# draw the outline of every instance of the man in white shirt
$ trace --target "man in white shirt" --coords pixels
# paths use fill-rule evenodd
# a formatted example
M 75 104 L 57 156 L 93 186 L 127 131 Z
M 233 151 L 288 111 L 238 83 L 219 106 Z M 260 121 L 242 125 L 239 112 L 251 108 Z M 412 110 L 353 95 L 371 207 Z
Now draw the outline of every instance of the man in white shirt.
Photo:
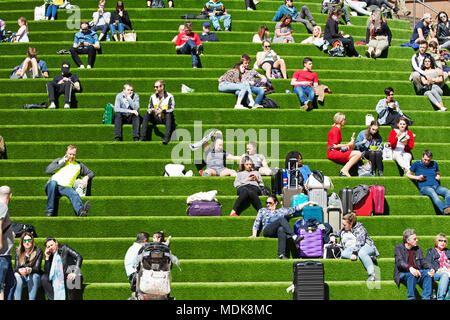
M 139 232 L 136 239 L 132 246 L 130 246 L 125 255 L 124 263 L 126 274 L 130 282 L 130 287 L 134 294 L 135 291 L 136 279 L 136 275 L 138 260 L 137 262 L 138 256 L 138 252 L 143 246 L 149 242 L 149 234 L 145 232 Z

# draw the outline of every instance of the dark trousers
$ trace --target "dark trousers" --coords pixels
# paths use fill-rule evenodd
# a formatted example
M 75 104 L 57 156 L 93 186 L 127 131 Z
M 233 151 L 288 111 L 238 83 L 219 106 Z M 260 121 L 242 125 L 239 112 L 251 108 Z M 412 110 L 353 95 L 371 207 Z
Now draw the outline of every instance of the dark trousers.
M 149 121 L 152 124 L 150 128 L 149 137 L 148 141 L 152 141 L 152 132 L 156 127 L 157 124 L 164 124 L 166 127 L 166 129 L 163 142 L 167 143 L 169 142 L 174 128 L 174 117 L 173 112 L 166 113 L 163 119 L 155 115 L 154 110 L 150 113 L 146 112 L 143 119 L 141 134 L 141 140 L 145 140 L 147 136 L 149 125 L 148 126 Z
M 238 198 L 235 203 L 233 209 L 238 214 L 247 208 L 249 202 L 257 211 L 262 208 L 261 202 L 260 201 L 259 196 L 261 193 L 260 188 L 253 185 L 242 185 L 237 190 Z
M 48 96 L 49 103 L 54 102 L 57 106 L 58 104 L 59 95 L 64 94 L 65 99 L 65 103 L 70 104 L 75 101 L 75 92 L 74 92 L 72 83 L 68 81 L 67 81 L 60 84 L 56 84 L 55 82 L 49 82 L 46 84 Z
M 347 38 L 340 38 L 340 39 L 344 46 L 346 50 L 347 55 L 351 57 L 352 56 L 358 56 L 359 54 L 356 50 L 354 46 L 354 41 L 352 37 L 350 36 Z
M 70 50 L 73 59 L 78 66 L 82 65 L 83 64 L 80 58 L 79 59 L 79 54 L 87 54 L 88 56 L 88 65 L 92 66 L 93 68 L 96 56 L 96 50 L 92 45 L 87 47 L 76 48 L 72 47 Z
M 273 238 L 278 237 L 278 255 L 285 254 L 286 248 L 286 241 L 288 237 L 293 237 L 294 233 L 291 226 L 286 218 L 282 217 L 265 226 L 263 230 L 263 236 Z
M 372 166 L 372 173 L 375 173 L 375 170 L 379 170 L 383 171 L 384 170 L 383 163 L 382 151 L 370 150 L 368 150 L 364 152 L 364 158 L 365 158 L 371 162 Z
M 72 281 L 67 280 L 67 278 L 65 279 L 66 295 L 66 299 L 69 298 L 69 300 L 83 300 L 82 293 L 83 276 L 80 276 L 80 278 L 79 285 L 80 283 L 80 288 L 76 288 L 70 289 L 73 285 Z M 41 275 L 41 284 L 48 299 L 49 300 L 54 300 L 54 293 L 53 289 L 52 282 L 49 278 L 49 274 L 45 273 Z
M 125 113 L 119 112 L 117 113 L 116 113 L 114 118 L 115 126 L 114 132 L 116 141 L 121 141 L 122 139 L 122 125 L 125 124 L 132 124 L 133 136 L 134 141 L 139 141 L 140 120 L 139 116 L 135 116 L 134 114 L 130 113 Z

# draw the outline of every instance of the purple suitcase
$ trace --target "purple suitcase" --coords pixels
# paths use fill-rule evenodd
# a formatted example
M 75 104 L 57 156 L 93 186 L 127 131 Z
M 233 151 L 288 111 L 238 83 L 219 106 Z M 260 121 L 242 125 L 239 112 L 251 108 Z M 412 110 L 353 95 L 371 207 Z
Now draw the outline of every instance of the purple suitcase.
M 307 231 L 309 230 L 301 227 L 298 231 L 299 236 L 303 236 L 305 238 L 300 241 L 298 245 L 300 258 L 301 257 L 316 258 L 323 257 L 323 243 L 322 230 L 317 228 L 315 231 Z
M 222 207 L 218 202 L 214 201 L 193 201 L 189 206 L 187 212 L 188 216 L 221 216 L 221 211 Z

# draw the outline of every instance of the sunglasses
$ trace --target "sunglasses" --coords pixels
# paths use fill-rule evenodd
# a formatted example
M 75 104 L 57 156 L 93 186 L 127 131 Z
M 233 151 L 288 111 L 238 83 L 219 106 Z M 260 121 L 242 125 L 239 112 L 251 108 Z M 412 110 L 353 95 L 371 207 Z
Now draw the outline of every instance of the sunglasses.
M 23 243 L 29 243 L 33 241 L 32 239 L 25 239 L 24 238 Z
M 438 242 L 447 242 L 447 240 L 443 239 L 439 239 Z
M 273 202 L 267 201 L 269 202 L 266 202 L 267 205 L 271 205 L 275 203 Z
M 272 46 L 268 45 L 263 46 L 266 48 L 270 48 Z
M 88 31 L 90 29 L 80 29 L 83 31 Z
M 155 89 L 158 89 L 159 88 L 163 86 L 154 86 Z

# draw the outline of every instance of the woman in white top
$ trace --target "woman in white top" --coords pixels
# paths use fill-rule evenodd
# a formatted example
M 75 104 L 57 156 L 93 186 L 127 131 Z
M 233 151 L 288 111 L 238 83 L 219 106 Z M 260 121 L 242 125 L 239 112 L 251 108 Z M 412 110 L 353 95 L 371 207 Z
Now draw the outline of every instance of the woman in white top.
M 267 26 L 262 26 L 260 27 L 259 28 L 258 33 L 253 36 L 252 42 L 255 43 L 262 43 L 262 41 L 266 40 L 270 42 L 271 42 L 270 34 Z
M 414 147 L 414 134 L 408 129 L 408 125 L 407 120 L 403 117 L 398 117 L 396 128 L 392 129 L 390 133 L 388 138 L 389 144 L 393 151 L 393 158 L 397 163 L 403 170 L 405 174 L 408 172 L 410 165 L 412 157 L 411 151 Z
M 281 72 L 284 79 L 287 79 L 287 75 L 286 66 L 284 60 L 277 55 L 275 51 L 271 50 L 271 43 L 266 40 L 262 42 L 263 51 L 257 53 L 256 57 L 256 61 L 257 67 L 263 69 L 266 73 L 266 77 L 273 80 L 272 72 L 272 68 L 279 69 Z
M 273 40 L 274 43 L 295 43 L 294 39 L 292 35 L 293 34 L 293 30 L 291 25 L 292 19 L 291 15 L 287 14 L 286 13 L 276 25 L 275 28 L 275 36 Z
M 100 30 L 102 32 L 101 33 L 98 39 L 100 42 L 107 34 L 109 29 L 109 25 L 111 16 L 111 12 L 106 12 L 104 11 L 106 4 L 106 0 L 100 0 L 98 3 L 98 7 L 99 9 L 93 13 L 93 25 L 91 28 L 92 31 L 96 31 Z
M 18 30 L 16 33 L 16 42 L 22 43 L 25 42 L 29 42 L 28 33 L 28 29 L 27 22 L 26 18 L 22 17 L 21 16 L 18 20 L 19 29 Z
M 428 97 L 431 103 L 438 108 L 438 111 L 444 111 L 448 110 L 445 107 L 442 99 L 443 91 L 441 87 L 444 83 L 443 71 L 437 67 L 437 66 L 431 58 L 427 57 L 423 60 L 423 63 L 421 67 L 424 72 L 425 76 L 421 76 L 422 87 L 419 90 L 419 92 Z
M 320 26 L 315 26 L 313 29 L 313 35 L 307 38 L 300 43 L 305 44 L 313 44 L 317 46 L 318 48 L 322 49 L 324 45 L 324 41 L 322 31 Z

